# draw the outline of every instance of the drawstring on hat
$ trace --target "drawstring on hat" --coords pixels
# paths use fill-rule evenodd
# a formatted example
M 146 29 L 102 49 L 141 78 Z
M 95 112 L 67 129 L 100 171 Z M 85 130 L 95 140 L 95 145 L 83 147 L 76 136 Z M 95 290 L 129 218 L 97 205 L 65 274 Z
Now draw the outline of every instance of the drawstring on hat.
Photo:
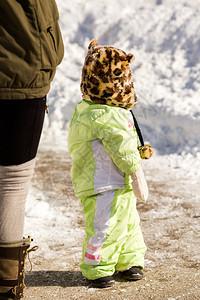
M 141 146 L 144 146 L 144 142 L 142 134 L 137 121 L 131 109 L 131 112 L 134 122 L 135 127 L 141 144 Z
M 151 146 L 147 144 L 144 144 L 143 136 L 137 121 L 131 109 L 130 111 L 131 113 L 133 118 L 135 127 L 140 141 L 141 146 L 138 147 L 139 152 L 142 159 L 148 159 L 152 156 L 153 152 L 153 150 Z

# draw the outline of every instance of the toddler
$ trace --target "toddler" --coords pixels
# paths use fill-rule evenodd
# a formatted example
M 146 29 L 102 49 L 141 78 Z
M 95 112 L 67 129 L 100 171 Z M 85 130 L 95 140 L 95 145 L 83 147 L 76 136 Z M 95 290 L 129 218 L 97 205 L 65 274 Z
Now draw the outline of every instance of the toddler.
M 70 122 L 68 140 L 68 150 L 72 160 L 72 181 L 76 196 L 80 199 L 84 209 L 85 223 L 85 240 L 83 246 L 81 269 L 82 273 L 94 287 L 102 288 L 112 286 L 115 282 L 112 276 L 116 271 L 126 280 L 138 280 L 143 277 L 144 257 L 146 248 L 140 227 L 140 219 L 136 207 L 136 199 L 146 201 L 148 197 L 148 189 L 141 166 L 138 140 L 138 136 L 130 110 L 135 106 L 137 100 L 134 89 L 130 64 L 134 59 L 133 55 L 111 46 L 100 46 L 96 40 L 92 40 L 89 46 L 82 72 L 81 90 L 83 94 L 83 99 L 74 109 Z M 150 157 L 152 153 L 149 147 Z

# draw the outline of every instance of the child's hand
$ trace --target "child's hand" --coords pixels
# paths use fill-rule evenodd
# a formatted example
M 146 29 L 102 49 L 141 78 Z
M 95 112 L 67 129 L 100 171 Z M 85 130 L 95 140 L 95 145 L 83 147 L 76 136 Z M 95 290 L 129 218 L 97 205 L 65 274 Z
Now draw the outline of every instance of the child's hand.
M 148 188 L 146 180 L 143 172 L 141 167 L 139 170 L 132 174 L 131 175 L 132 180 L 133 180 L 132 184 L 134 193 L 137 199 L 142 201 L 146 202 L 148 198 Z

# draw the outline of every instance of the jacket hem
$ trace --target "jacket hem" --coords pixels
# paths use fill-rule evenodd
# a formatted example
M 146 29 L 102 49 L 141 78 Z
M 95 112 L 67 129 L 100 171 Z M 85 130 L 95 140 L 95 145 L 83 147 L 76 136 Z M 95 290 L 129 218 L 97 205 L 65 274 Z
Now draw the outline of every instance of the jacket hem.
M 27 88 L 23 89 L 17 88 L 0 88 L 0 99 L 7 100 L 21 100 L 28 99 L 41 98 L 45 96 L 46 96 L 50 89 L 50 82 L 47 86 L 39 88 Z
M 86 197 L 97 194 L 112 190 L 123 189 L 132 189 L 132 184 L 126 184 L 122 185 L 112 185 L 104 187 L 102 187 L 98 188 L 85 191 L 77 192 L 75 192 L 76 197 L 80 199 Z

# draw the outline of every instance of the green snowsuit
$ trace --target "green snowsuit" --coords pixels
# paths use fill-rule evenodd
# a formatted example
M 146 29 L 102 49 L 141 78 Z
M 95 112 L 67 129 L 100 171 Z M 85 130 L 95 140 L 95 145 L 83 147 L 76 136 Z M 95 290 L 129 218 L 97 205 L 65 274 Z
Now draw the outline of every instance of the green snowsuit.
M 139 224 L 140 220 L 136 208 L 136 199 L 133 192 L 132 185 L 131 174 L 137 171 L 140 167 L 140 156 L 138 150 L 138 138 L 130 112 L 122 108 L 93 103 L 91 100 L 83 99 L 75 108 L 71 118 L 68 139 L 68 150 L 73 160 L 72 167 L 72 181 L 76 196 L 80 199 L 84 209 L 86 237 L 83 246 L 83 251 L 81 269 L 84 276 L 89 279 L 93 280 L 102 277 L 111 276 L 117 270 L 124 270 L 134 266 L 144 267 L 144 255 L 146 249 Z

